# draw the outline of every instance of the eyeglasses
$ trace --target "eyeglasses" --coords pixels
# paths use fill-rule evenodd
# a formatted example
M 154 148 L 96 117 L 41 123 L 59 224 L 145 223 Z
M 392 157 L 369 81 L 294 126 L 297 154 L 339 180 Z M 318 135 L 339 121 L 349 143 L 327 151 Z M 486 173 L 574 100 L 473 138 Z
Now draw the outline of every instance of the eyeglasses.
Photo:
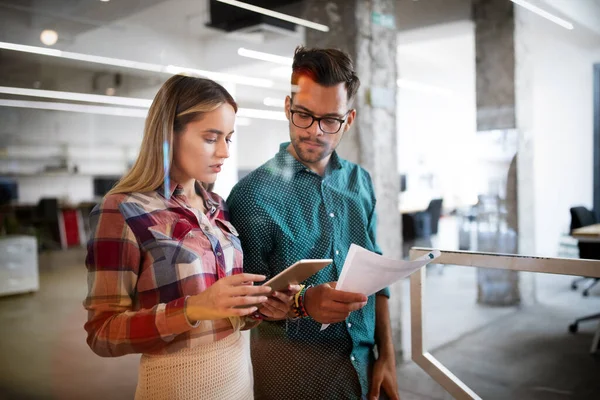
M 350 110 L 345 114 L 343 119 L 332 117 L 316 117 L 313 115 L 303 111 L 294 110 L 290 110 L 292 124 L 299 128 L 306 129 L 313 125 L 316 120 L 322 132 L 329 134 L 334 134 L 338 133 L 342 126 L 346 121 L 346 116 L 353 110 Z

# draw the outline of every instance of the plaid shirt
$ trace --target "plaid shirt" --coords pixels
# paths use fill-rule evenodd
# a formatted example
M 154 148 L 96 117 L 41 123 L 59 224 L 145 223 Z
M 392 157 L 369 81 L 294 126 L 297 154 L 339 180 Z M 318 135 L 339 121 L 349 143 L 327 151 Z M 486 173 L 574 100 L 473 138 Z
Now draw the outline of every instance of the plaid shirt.
M 207 213 L 203 215 L 188 204 L 180 186 L 172 183 L 170 200 L 164 197 L 162 188 L 152 192 L 108 195 L 90 214 L 92 236 L 87 246 L 88 294 L 83 306 L 88 310 L 88 321 L 84 326 L 88 334 L 87 343 L 100 356 L 119 356 L 132 353 L 146 353 L 163 354 L 219 340 L 231 334 L 241 324 L 237 318 L 190 323 L 184 312 L 187 297 L 200 293 L 221 278 L 242 272 L 242 252 L 236 231 L 230 223 L 225 203 L 218 195 L 206 191 L 197 184 L 197 190 L 204 200 Z

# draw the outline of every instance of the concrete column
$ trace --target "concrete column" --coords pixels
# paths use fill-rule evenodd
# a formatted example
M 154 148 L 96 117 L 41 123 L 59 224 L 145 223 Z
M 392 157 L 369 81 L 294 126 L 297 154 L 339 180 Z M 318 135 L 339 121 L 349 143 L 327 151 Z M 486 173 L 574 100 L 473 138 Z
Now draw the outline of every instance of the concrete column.
M 395 0 L 306 0 L 304 18 L 329 26 L 330 31 L 325 33 L 310 29 L 306 30 L 306 46 L 311 47 L 333 47 L 348 52 L 353 59 L 361 84 L 354 106 L 357 110 L 357 119 L 354 126 L 342 141 L 338 151 L 342 157 L 359 164 L 368 170 L 372 177 L 377 197 L 378 229 L 378 241 L 385 255 L 399 260 L 401 256 L 401 223 L 398 209 L 399 177 L 397 170 L 396 99 L 396 52 Z M 397 352 L 401 349 L 400 339 L 401 285 L 394 285 L 390 302 L 392 322 Z
M 497 130 L 517 129 L 515 106 L 515 48 L 514 37 L 515 27 L 513 2 L 508 1 L 486 0 L 472 0 L 472 13 L 475 25 L 476 57 L 476 80 L 477 126 L 478 132 Z M 503 306 L 520 304 L 521 299 L 519 285 L 519 273 L 515 271 L 480 269 L 478 273 L 478 302 L 483 304 Z M 506 232 L 499 230 L 495 232 L 478 232 L 478 251 L 485 251 L 517 253 L 517 240 L 518 234 L 516 224 L 512 224 Z M 515 215 L 508 215 L 507 220 L 514 221 L 519 213 L 516 203 L 517 195 L 516 178 L 520 173 L 518 167 L 512 171 L 510 182 L 512 187 L 506 189 L 514 200 L 506 209 Z
M 513 3 L 509 1 L 483 0 L 473 0 L 473 16 L 475 24 L 476 52 L 476 76 L 477 130 L 481 131 L 516 128 L 515 111 L 515 61 L 514 38 L 514 16 Z

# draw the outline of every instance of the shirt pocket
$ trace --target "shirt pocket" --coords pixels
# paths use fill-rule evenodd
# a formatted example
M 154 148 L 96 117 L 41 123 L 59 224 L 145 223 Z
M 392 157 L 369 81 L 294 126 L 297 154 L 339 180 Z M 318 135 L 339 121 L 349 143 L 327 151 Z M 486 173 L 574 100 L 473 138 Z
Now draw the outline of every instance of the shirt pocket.
M 216 224 L 226 237 L 232 243 L 233 247 L 241 251 L 242 251 L 241 244 L 238 231 L 235 228 L 229 221 L 222 219 L 218 218 L 215 220 Z
M 180 219 L 172 222 L 158 225 L 150 226 L 148 230 L 155 240 L 149 245 L 148 249 L 153 255 L 156 262 L 163 261 L 172 265 L 177 264 L 190 264 L 199 258 L 199 253 L 202 243 L 193 243 L 199 239 L 201 240 L 205 236 L 200 232 L 194 232 L 194 228 L 190 222 L 184 219 Z

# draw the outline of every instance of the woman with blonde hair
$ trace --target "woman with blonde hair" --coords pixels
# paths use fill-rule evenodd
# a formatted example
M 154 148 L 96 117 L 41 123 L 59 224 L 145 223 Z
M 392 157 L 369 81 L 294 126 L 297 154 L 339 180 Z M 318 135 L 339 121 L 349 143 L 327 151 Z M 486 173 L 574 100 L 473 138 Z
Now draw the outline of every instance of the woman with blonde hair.
M 171 78 L 160 88 L 149 110 L 139 155 L 133 167 L 93 210 L 90 216 L 92 235 L 87 247 L 88 294 L 83 306 L 88 310 L 87 343 L 99 356 L 113 357 L 142 352 L 135 399 L 252 399 L 251 365 L 248 355 L 247 342 L 241 338 L 240 331 L 257 325 L 263 315 L 268 318 L 284 318 L 293 299 L 289 294 L 274 292 L 269 298 L 270 288 L 252 285 L 266 277 L 242 273 L 242 251 L 236 230 L 229 222 L 228 213 L 223 199 L 205 189 L 204 185 L 212 184 L 229 154 L 228 148 L 233 133 L 237 104 L 224 88 L 211 80 L 177 75 Z M 256 305 L 262 305 L 259 316 Z

